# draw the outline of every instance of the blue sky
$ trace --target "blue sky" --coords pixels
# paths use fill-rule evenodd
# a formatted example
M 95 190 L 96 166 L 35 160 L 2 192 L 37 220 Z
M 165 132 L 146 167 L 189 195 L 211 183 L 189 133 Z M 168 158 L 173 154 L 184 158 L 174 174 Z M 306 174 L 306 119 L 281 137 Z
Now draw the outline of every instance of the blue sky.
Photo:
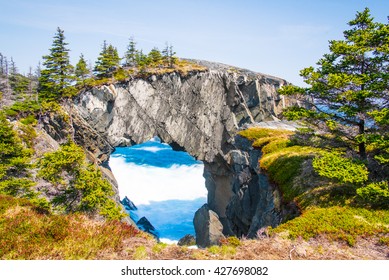
M 74 64 L 81 53 L 94 64 L 104 40 L 116 46 L 122 55 L 125 51 L 129 37 L 133 36 L 138 43 L 138 47 L 147 52 L 154 46 L 162 49 L 167 41 L 173 45 L 178 56 L 215 61 L 281 77 L 293 83 L 301 85 L 303 80 L 298 76 L 301 69 L 315 64 L 328 49 L 328 41 L 332 39 L 341 39 L 349 21 L 354 18 L 356 12 L 368 7 L 376 21 L 386 22 L 389 14 L 389 1 L 385 0 L 253 0 L 191 0 L 187 1 L 181 0 L 112 0 L 108 1 L 90 0 L 58 0 L 54 1 L 38 0 L 0 0 L 1 13 L 0 22 L 0 53 L 13 58 L 21 72 L 27 72 L 30 65 L 34 68 L 51 47 L 53 37 L 58 26 L 65 31 L 66 40 L 69 44 L 71 59 Z

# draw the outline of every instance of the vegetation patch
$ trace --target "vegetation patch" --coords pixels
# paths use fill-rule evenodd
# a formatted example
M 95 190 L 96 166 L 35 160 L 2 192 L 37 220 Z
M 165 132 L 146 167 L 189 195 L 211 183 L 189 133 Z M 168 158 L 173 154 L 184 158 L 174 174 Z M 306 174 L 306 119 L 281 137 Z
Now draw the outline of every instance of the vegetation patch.
M 115 201 L 110 197 L 114 195 L 111 184 L 102 177 L 101 171 L 96 168 L 93 164 L 87 164 L 84 151 L 78 146 L 72 142 L 68 142 L 57 151 L 45 154 L 37 163 L 39 170 L 38 175 L 51 183 L 59 190 L 59 194 L 53 199 L 53 204 L 68 213 L 78 211 L 93 214 L 97 213 L 110 220 L 119 220 L 125 216 L 120 207 L 116 205 Z
M 316 238 L 323 236 L 331 240 L 344 241 L 350 245 L 354 245 L 358 237 L 367 238 L 378 236 L 384 241 L 380 242 L 384 245 L 389 233 L 389 218 L 388 201 L 389 193 L 387 181 L 374 182 L 365 163 L 348 157 L 335 148 L 331 150 L 318 147 L 304 146 L 294 140 L 300 137 L 290 132 L 286 134 L 282 131 L 257 128 L 252 128 L 238 133 L 249 139 L 261 149 L 263 155 L 260 161 L 261 168 L 267 172 L 271 180 L 276 183 L 281 191 L 284 203 L 295 202 L 300 208 L 302 215 L 279 226 L 271 231 L 275 233 L 286 233 L 288 237 L 293 238 L 301 237 L 305 239 Z M 383 210 L 374 210 L 378 208 Z
M 301 216 L 287 222 L 272 230 L 273 233 L 287 232 L 288 237 L 293 238 L 302 237 L 306 239 L 317 237 L 323 235 L 332 240 L 339 240 L 346 241 L 349 245 L 353 246 L 358 238 L 365 238 L 375 236 L 381 236 L 386 239 L 389 234 L 389 210 L 373 211 L 361 208 L 340 207 L 336 206 L 328 208 L 316 208 L 305 211 Z
M 92 220 L 81 214 L 56 215 L 50 214 L 43 209 L 33 204 L 28 200 L 4 195 L 0 195 L 0 259 L 93 259 L 102 257 L 109 252 L 124 250 L 125 246 L 124 241 L 139 234 L 138 230 L 131 226 L 123 223 L 113 221 L 109 222 L 99 222 Z

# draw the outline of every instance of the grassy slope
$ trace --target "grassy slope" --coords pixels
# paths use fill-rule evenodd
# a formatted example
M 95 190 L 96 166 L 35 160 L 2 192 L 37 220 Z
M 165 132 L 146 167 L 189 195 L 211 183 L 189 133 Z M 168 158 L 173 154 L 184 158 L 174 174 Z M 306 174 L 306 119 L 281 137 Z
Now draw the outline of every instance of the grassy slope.
M 353 185 L 340 184 L 319 176 L 312 166 L 312 159 L 322 151 L 318 148 L 296 145 L 290 140 L 291 132 L 257 128 L 252 128 L 239 134 L 253 141 L 253 146 L 262 150 L 263 156 L 259 164 L 268 173 L 270 177 L 280 188 L 285 202 L 294 201 L 302 211 L 302 215 L 271 230 L 272 233 L 282 234 L 290 238 L 302 237 L 304 239 L 324 237 L 330 241 L 343 241 L 353 247 L 358 240 L 373 238 L 378 238 L 378 243 L 385 246 L 384 250 L 388 250 L 389 242 L 389 211 L 369 209 L 366 205 L 360 203 L 357 198 L 356 189 Z

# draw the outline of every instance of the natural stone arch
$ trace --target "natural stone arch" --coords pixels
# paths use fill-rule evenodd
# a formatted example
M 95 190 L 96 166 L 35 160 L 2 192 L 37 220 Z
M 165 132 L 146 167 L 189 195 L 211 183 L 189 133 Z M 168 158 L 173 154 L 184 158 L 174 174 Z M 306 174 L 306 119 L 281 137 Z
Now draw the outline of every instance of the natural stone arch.
M 280 103 L 276 89 L 286 83 L 284 80 L 247 71 L 239 74 L 235 72 L 210 70 L 202 72 L 194 72 L 184 76 L 174 72 L 158 76 L 153 75 L 146 79 L 133 79 L 126 83 L 119 83 L 93 88 L 80 94 L 74 103 L 72 110 L 75 117 L 81 125 L 76 130 L 76 138 L 104 164 L 113 148 L 117 146 L 126 146 L 144 142 L 156 136 L 176 149 L 184 150 L 196 158 L 204 162 L 204 175 L 208 192 L 208 204 L 211 210 L 215 211 L 223 224 L 225 233 L 230 234 L 236 233 L 232 220 L 227 217 L 226 210 L 233 196 L 237 195 L 241 186 L 237 186 L 236 179 L 245 171 L 232 168 L 249 155 L 242 153 L 240 158 L 231 154 L 236 150 L 235 135 L 240 126 L 251 122 L 276 119 L 282 110 L 280 104 L 285 106 L 296 101 L 288 100 Z M 88 144 L 87 137 L 92 137 L 98 144 Z M 85 135 L 85 130 L 89 131 L 91 135 Z M 244 185 L 243 181 L 238 184 Z

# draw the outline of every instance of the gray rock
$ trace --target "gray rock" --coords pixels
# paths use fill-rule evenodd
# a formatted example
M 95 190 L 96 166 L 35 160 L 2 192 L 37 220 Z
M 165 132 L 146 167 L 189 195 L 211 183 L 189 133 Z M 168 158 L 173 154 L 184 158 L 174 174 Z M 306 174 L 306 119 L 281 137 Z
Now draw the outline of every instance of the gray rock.
M 218 215 L 214 211 L 210 210 L 207 204 L 204 204 L 200 209 L 196 211 L 194 218 L 194 224 L 196 235 L 196 243 L 199 247 L 203 248 L 208 247 L 214 245 L 220 245 L 220 239 L 224 238 L 223 232 L 223 227 L 220 221 Z
M 196 240 L 194 236 L 190 234 L 188 234 L 186 235 L 179 240 L 177 244 L 179 246 L 191 246 L 196 245 Z

